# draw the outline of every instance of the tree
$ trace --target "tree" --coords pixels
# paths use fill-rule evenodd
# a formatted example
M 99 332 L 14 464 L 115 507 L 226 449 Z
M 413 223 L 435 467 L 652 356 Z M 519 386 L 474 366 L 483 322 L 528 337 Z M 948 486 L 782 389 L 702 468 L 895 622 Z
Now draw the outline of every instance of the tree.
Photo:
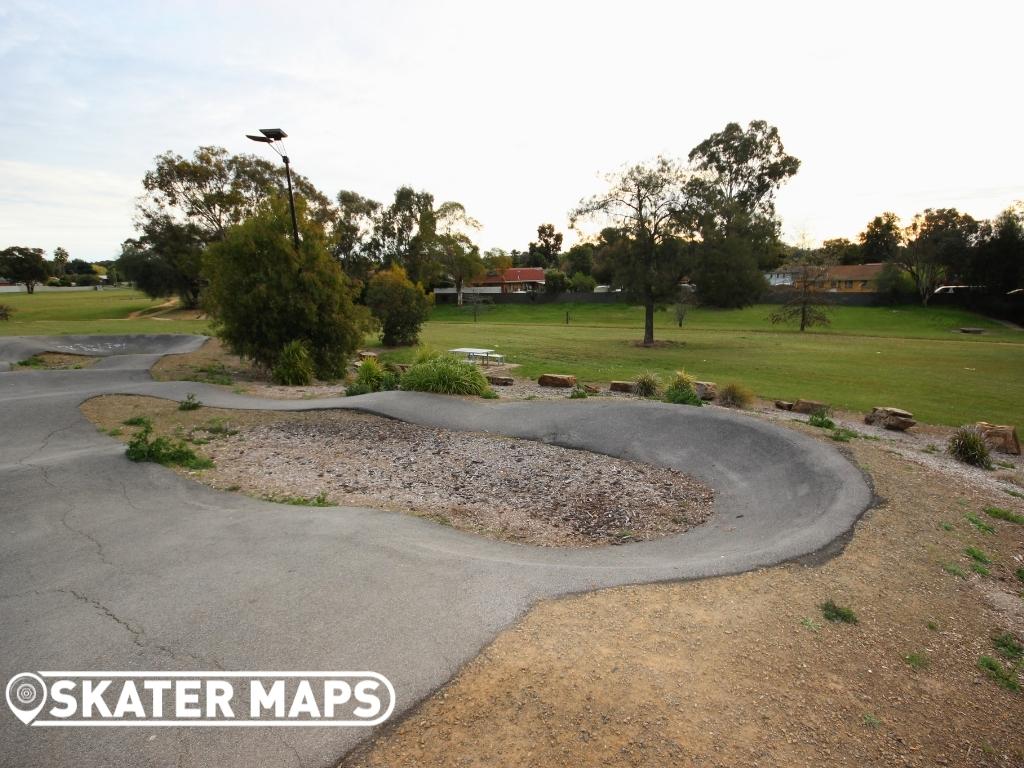
M 381 326 L 382 343 L 386 346 L 393 346 L 413 344 L 417 342 L 420 328 L 427 318 L 429 313 L 430 302 L 421 285 L 411 282 L 403 268 L 393 264 L 390 268 L 379 271 L 370 279 L 366 294 L 366 302 Z
M 46 281 L 47 275 L 46 265 L 43 249 L 20 246 L 12 246 L 0 251 L 0 273 L 17 283 L 25 284 L 27 293 L 33 294 L 36 284 Z
M 895 213 L 887 212 L 873 218 L 868 224 L 864 232 L 859 235 L 859 240 L 861 247 L 861 255 L 865 263 L 894 261 L 904 243 L 904 233 L 901 227 L 899 218 Z
M 355 192 L 342 190 L 337 194 L 337 216 L 333 225 L 332 251 L 349 277 L 365 283 L 376 265 L 377 256 L 372 245 L 374 230 L 381 207 L 381 203 L 362 196 Z
M 795 295 L 768 316 L 773 324 L 799 322 L 799 331 L 804 332 L 806 328 L 816 326 L 828 326 L 830 322 L 828 311 L 831 305 L 826 292 L 826 283 L 830 269 L 834 263 L 829 255 L 813 252 L 795 265 L 793 289 Z
M 275 196 L 263 202 L 252 217 L 228 229 L 223 240 L 208 247 L 203 256 L 203 274 L 208 283 L 203 300 L 212 317 L 216 333 L 233 352 L 271 369 L 288 343 L 303 342 L 309 350 L 319 379 L 335 379 L 344 375 L 347 362 L 357 348 L 370 324 L 367 311 L 353 303 L 353 288 L 324 243 L 318 225 L 309 221 L 303 204 L 297 207 L 301 237 L 298 251 L 293 247 L 288 202 Z
M 530 243 L 528 252 L 529 256 L 527 266 L 535 267 L 552 268 L 558 266 L 563 240 L 563 235 L 555 231 L 554 224 L 542 224 L 537 228 L 538 240 Z
M 549 269 L 544 272 L 545 278 L 545 286 L 544 284 L 545 293 L 555 295 L 566 292 L 569 286 L 569 280 L 566 274 L 560 270 L 554 269 Z
M 492 248 L 483 253 L 482 260 L 485 270 L 492 273 L 500 273 L 514 265 L 510 254 L 502 249 L 498 248 Z
M 143 224 L 151 218 L 169 218 L 178 222 L 192 222 L 207 243 L 223 239 L 228 229 L 253 215 L 267 198 L 286 195 L 285 169 L 281 165 L 250 154 L 232 155 L 224 148 L 213 146 L 200 146 L 189 159 L 168 150 L 154 159 L 155 167 L 146 173 L 143 179 L 144 195 L 138 208 Z M 321 225 L 332 219 L 331 202 L 300 174 L 292 174 L 296 196 L 303 199 L 308 218 Z
M 757 302 L 767 288 L 767 282 L 758 266 L 751 242 L 743 237 L 730 237 L 703 242 L 695 245 L 696 257 L 690 275 L 697 288 L 697 297 L 702 304 L 724 308 L 738 308 L 751 305 Z
M 750 122 L 745 130 L 737 123 L 731 123 L 696 146 L 688 155 L 697 172 L 687 183 L 687 205 L 679 213 L 683 228 L 699 232 L 703 246 L 695 250 L 698 258 L 695 276 L 701 301 L 719 306 L 739 306 L 756 301 L 764 284 L 761 271 L 780 262 L 779 226 L 774 203 L 776 191 L 800 168 L 800 160 L 786 153 L 777 128 L 759 120 Z M 707 261 L 720 256 L 729 260 L 729 270 Z M 743 240 L 745 244 L 727 241 Z
M 190 309 L 198 307 L 203 283 L 203 252 L 205 243 L 199 228 L 191 223 L 178 223 L 167 217 L 154 218 L 147 223 L 145 233 L 140 239 L 127 239 L 122 245 L 122 253 L 118 263 L 125 276 L 151 298 L 178 296 L 183 306 Z
M 596 286 L 596 280 L 591 276 L 577 270 L 572 276 L 569 282 L 572 292 L 577 293 L 592 293 Z
M 846 238 L 835 238 L 823 241 L 821 251 L 824 258 L 833 264 L 849 265 L 862 263 L 862 250 L 860 246 Z
M 87 275 L 95 273 L 92 264 L 81 259 L 76 258 L 66 262 L 66 274 L 75 275 Z
M 479 248 L 469 240 L 467 236 L 460 234 L 447 234 L 439 236 L 440 254 L 440 263 L 447 277 L 455 284 L 457 296 L 457 305 L 461 306 L 463 302 L 463 289 L 465 284 L 484 274 L 485 270 L 479 252 Z
M 562 260 L 562 269 L 568 274 L 582 273 L 586 275 L 590 275 L 593 268 L 594 253 L 597 247 L 592 243 L 586 242 L 576 244 L 566 252 Z
M 1024 203 L 1019 202 L 1005 210 L 994 220 L 984 222 L 980 225 L 978 238 L 968 272 L 971 284 L 984 286 L 989 294 L 1004 295 L 1010 291 L 1024 286 Z
M 951 208 L 943 209 L 927 209 L 916 216 L 905 232 L 907 246 L 898 251 L 894 261 L 913 279 L 921 303 L 926 306 L 935 289 L 950 275 L 958 275 L 965 271 L 979 230 L 978 222 L 968 215 Z
M 65 269 L 70 257 L 68 251 L 62 247 L 58 246 L 53 253 L 54 275 L 58 277 L 63 277 L 65 274 Z
M 570 216 L 573 227 L 578 219 L 597 217 L 607 219 L 628 234 L 628 246 L 622 248 L 621 258 L 616 263 L 616 279 L 645 307 L 645 325 L 643 343 L 647 347 L 654 343 L 654 313 L 658 304 L 674 297 L 683 270 L 682 249 L 672 240 L 679 227 L 678 212 L 683 208 L 686 173 L 677 162 L 660 156 L 652 163 L 635 165 L 606 176 L 610 188 L 605 192 L 583 200 Z

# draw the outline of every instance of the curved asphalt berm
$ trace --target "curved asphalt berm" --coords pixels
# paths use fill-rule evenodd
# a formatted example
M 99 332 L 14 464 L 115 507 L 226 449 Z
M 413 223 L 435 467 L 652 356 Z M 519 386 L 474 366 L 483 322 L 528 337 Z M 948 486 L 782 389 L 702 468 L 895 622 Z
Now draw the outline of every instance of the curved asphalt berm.
M 387 676 L 397 689 L 396 716 L 443 683 L 501 630 L 539 599 L 608 586 L 729 574 L 817 552 L 847 532 L 871 501 L 871 492 L 858 469 L 830 446 L 757 420 L 721 410 L 595 400 L 498 404 L 400 392 L 315 401 L 262 400 L 191 382 L 153 382 L 147 370 L 162 355 L 200 347 L 203 337 L 171 336 L 0 338 L 0 364 L 43 351 L 85 352 L 106 358 L 87 370 L 0 372 L 0 683 L 18 672 L 44 669 L 275 670 L 371 669 Z M 429 425 L 522 437 L 681 469 L 708 483 L 716 492 L 714 515 L 706 524 L 685 534 L 650 542 L 586 550 L 549 549 L 495 542 L 410 516 L 354 507 L 312 508 L 277 505 L 210 489 L 159 466 L 128 462 L 120 443 L 100 433 L 79 413 L 78 404 L 99 393 L 127 393 L 181 399 L 190 391 L 211 407 L 289 410 L 350 408 Z M 0 766 L 330 766 L 368 733 L 360 728 L 29 729 L 6 712 L 0 718 Z

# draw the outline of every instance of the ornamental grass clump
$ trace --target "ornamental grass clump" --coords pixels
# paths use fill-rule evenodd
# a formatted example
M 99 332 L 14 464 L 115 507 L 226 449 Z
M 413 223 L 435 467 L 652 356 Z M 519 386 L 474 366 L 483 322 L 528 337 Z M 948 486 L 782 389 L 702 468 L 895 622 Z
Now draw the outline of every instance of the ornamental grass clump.
M 656 397 L 659 393 L 661 389 L 661 384 L 656 374 L 652 372 L 645 372 L 636 376 L 633 381 L 633 393 L 642 397 Z
M 490 388 L 486 379 L 479 369 L 473 364 L 450 355 L 440 355 L 411 366 L 401 378 L 401 388 L 405 390 L 437 393 L 443 394 L 483 396 Z
M 988 447 L 985 442 L 983 434 L 976 426 L 966 425 L 957 429 L 947 444 L 947 452 L 960 462 L 986 469 L 992 469 L 992 465 Z
M 754 394 L 750 389 L 743 385 L 738 383 L 728 383 L 723 386 L 718 395 L 718 404 L 727 407 L 733 407 L 743 409 L 748 408 L 753 402 L 754 398 Z
M 398 389 L 400 384 L 400 379 L 397 373 L 382 366 L 376 358 L 368 357 L 359 364 L 354 382 L 346 388 L 346 396 L 352 396 L 381 391 L 386 391 Z
M 697 395 L 695 387 L 695 378 L 681 370 L 676 372 L 675 377 L 664 392 L 664 400 L 669 403 L 699 407 L 703 405 L 701 398 Z
M 272 378 L 275 383 L 290 386 L 306 386 L 312 382 L 315 371 L 315 367 L 308 343 L 301 340 L 293 340 L 284 345 L 272 369 Z

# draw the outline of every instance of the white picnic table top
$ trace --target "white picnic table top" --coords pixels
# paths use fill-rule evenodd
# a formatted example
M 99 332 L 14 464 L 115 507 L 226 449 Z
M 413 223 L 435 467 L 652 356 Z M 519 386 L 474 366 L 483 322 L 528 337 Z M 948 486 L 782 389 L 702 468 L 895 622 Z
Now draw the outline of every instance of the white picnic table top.
M 451 353 L 471 355 L 488 355 L 492 354 L 496 351 L 492 349 L 476 348 L 469 348 L 465 347 L 463 348 L 456 348 L 448 350 Z

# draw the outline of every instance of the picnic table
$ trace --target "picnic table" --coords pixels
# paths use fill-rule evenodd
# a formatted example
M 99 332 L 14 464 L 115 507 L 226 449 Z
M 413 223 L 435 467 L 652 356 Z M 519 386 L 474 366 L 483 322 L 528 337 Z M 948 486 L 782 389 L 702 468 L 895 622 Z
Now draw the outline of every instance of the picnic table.
M 470 362 L 482 362 L 486 364 L 491 362 L 500 363 L 504 363 L 505 359 L 503 354 L 497 353 L 494 349 L 474 348 L 463 347 L 447 350 L 452 354 L 463 356 Z

